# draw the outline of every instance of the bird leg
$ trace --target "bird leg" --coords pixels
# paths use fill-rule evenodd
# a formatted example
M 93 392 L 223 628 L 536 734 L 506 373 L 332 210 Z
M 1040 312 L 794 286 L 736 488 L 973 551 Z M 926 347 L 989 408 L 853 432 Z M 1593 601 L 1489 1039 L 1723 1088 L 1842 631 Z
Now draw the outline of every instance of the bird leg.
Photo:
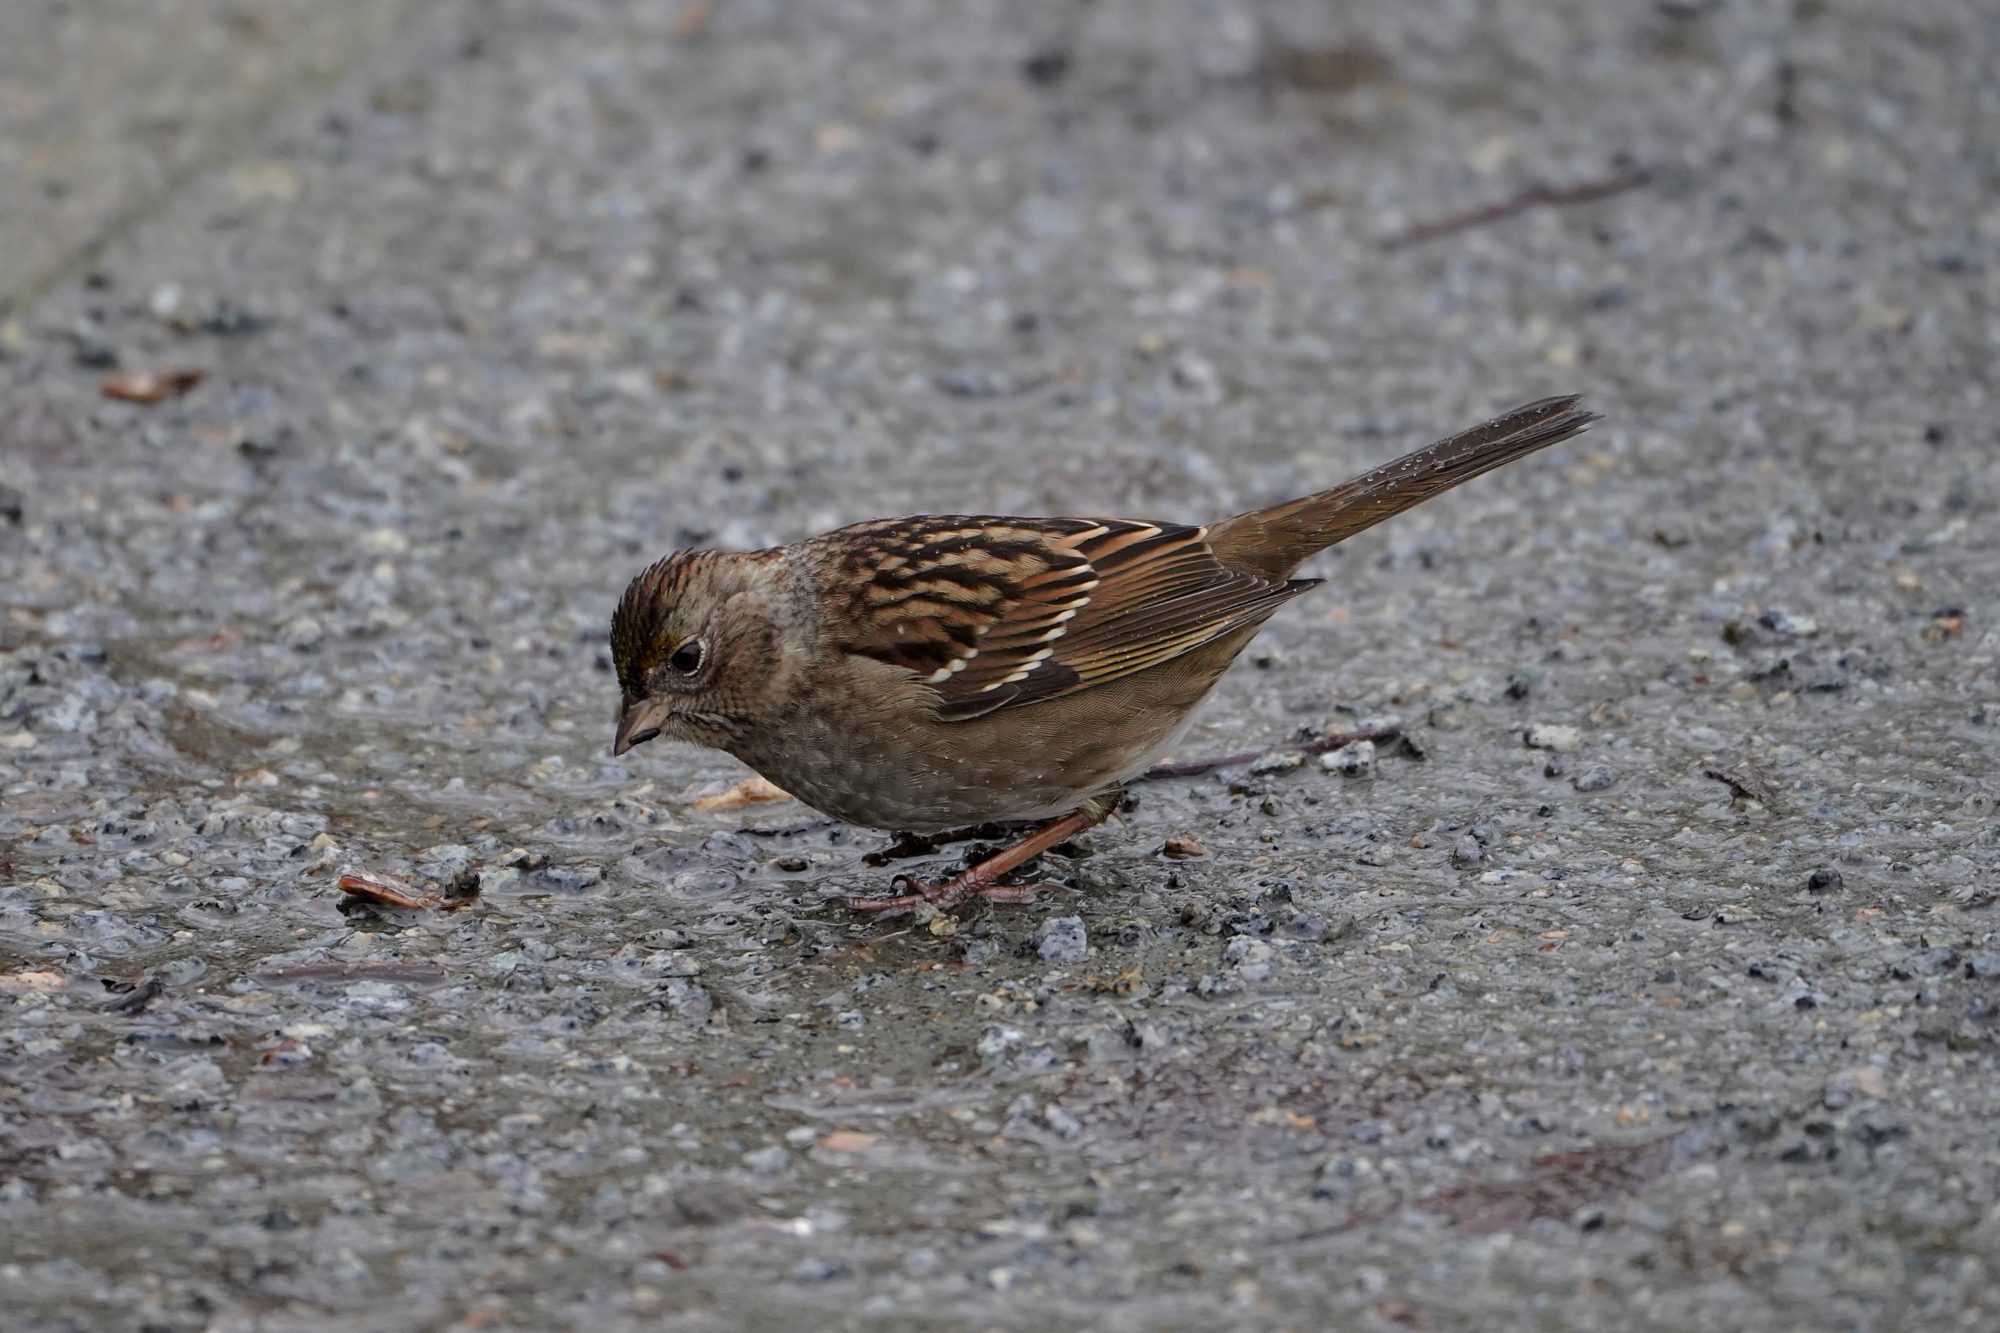
M 1362 740 L 1379 741 L 1393 739 L 1402 733 L 1401 726 L 1391 725 L 1328 735 L 1309 741 L 1281 745 L 1204 760 L 1173 762 L 1156 765 L 1131 782 L 1199 776 L 1219 769 L 1246 765 L 1273 753 L 1325 754 Z
M 996 901 L 1021 902 L 1033 898 L 1033 886 L 1011 886 L 998 883 L 1003 876 L 1051 848 L 1102 821 L 1113 812 L 1120 796 L 1116 792 L 1095 798 L 1077 810 L 1056 819 L 985 860 L 944 881 L 933 884 L 902 875 L 897 878 L 913 891 L 889 898 L 848 897 L 845 903 L 855 910 L 892 915 L 912 911 L 919 904 L 928 903 L 940 911 L 949 911 L 977 895 Z

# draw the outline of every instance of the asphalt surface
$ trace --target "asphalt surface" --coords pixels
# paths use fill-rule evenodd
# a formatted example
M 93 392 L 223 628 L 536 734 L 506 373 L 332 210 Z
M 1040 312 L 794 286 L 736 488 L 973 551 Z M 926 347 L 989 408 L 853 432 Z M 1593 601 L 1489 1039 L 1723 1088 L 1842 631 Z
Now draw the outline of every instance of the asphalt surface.
M 2000 1326 L 2000 627 L 1994 342 L 2000 325 L 2000 12 L 1975 0 L 1912 3 L 969 4 L 377 3 L 290 24 L 217 1 L 143 11 L 14 5 L 0 112 L 0 1053 L 0 1323 L 23 1329 L 783 1328 L 1974 1329 Z M 678 544 L 758 545 L 906 511 L 1096 512 L 1197 521 L 1327 484 L 1521 400 L 1574 390 L 1607 417 L 1590 435 L 1451 494 L 1314 562 L 1329 584 L 1281 613 L 1202 713 L 1186 758 L 1394 719 L 1409 738 L 1362 757 L 1164 782 L 1043 868 L 1066 891 L 914 926 L 855 918 L 835 897 L 888 888 L 882 835 L 819 825 L 797 806 L 698 807 L 745 776 L 725 757 L 659 744 L 611 760 L 608 611 L 633 571 Z M 349 901 L 344 872 L 474 901 L 412 909 Z M 74 96 L 75 69 L 151 71 Z

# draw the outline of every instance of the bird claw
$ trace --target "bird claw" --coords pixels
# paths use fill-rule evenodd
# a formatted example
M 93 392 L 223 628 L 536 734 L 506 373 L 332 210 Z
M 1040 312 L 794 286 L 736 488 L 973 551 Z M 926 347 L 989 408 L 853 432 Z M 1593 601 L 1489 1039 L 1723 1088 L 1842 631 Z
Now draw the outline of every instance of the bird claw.
M 843 897 L 844 905 L 851 909 L 882 917 L 894 917 L 912 913 L 916 906 L 926 901 L 921 894 L 907 894 L 898 896 L 877 898 L 854 895 Z
M 898 876 L 896 881 L 911 891 L 894 897 L 879 899 L 850 898 L 847 903 L 855 909 L 879 914 L 898 915 L 926 904 L 939 912 L 948 912 L 972 898 L 982 896 L 1001 902 L 1031 901 L 1037 886 L 1013 886 L 999 882 L 1010 872 L 1028 864 L 1044 852 L 1103 819 L 1116 804 L 1112 793 L 1106 793 L 1064 816 L 1042 826 L 1038 831 L 942 883 L 928 883 L 909 876 Z
M 844 899 L 845 905 L 851 909 L 885 917 L 894 917 L 912 913 L 918 906 L 928 903 L 936 906 L 954 881 L 930 882 L 908 875 L 896 875 L 891 885 L 908 890 L 898 895 L 886 897 L 849 896 Z

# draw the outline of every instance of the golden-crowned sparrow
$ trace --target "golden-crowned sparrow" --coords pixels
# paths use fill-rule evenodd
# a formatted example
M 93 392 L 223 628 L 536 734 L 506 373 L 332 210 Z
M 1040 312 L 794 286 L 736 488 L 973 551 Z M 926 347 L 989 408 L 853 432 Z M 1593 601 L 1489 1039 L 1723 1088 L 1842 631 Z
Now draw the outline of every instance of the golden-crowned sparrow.
M 1319 582 L 1290 576 L 1312 554 L 1489 470 L 1577 434 L 1597 419 L 1570 396 L 1539 400 L 1329 490 L 1199 527 L 1118 519 L 927 516 L 865 522 L 783 547 L 744 553 L 684 551 L 658 561 L 631 582 L 614 613 L 610 642 L 622 692 L 613 754 L 663 735 L 725 750 L 812 807 L 844 821 L 888 830 L 931 831 L 990 821 L 1052 820 L 1034 834 L 948 881 L 855 906 L 900 910 L 925 900 L 947 909 L 974 895 L 1021 898 L 997 883 L 1010 870 L 1110 814 L 1123 784 L 1143 772 L 1184 734 L 1196 706 L 1276 608 Z

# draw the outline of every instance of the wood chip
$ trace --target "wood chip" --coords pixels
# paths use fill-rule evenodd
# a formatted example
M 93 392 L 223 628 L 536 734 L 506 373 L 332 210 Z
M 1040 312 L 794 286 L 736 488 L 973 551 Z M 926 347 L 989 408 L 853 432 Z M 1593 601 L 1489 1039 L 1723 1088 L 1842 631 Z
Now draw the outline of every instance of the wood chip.
M 130 402 L 153 403 L 187 393 L 202 381 L 205 372 L 189 369 L 167 369 L 111 375 L 100 382 L 100 392 L 107 397 Z
M 1963 614 L 1955 609 L 1937 612 L 1921 632 L 1921 638 L 1927 643 L 1935 644 L 1962 634 L 1964 626 Z
M 67 984 L 67 979 L 63 974 L 49 971 L 29 971 L 0 975 L 0 989 L 45 992 L 63 989 Z
M 701 35 L 713 18 L 715 7 L 714 0 L 689 0 L 678 12 L 673 22 L 672 28 L 675 38 L 688 42 Z
M 460 909 L 476 901 L 476 894 L 448 896 L 438 893 L 417 893 L 405 884 L 375 878 L 344 870 L 337 881 L 337 888 L 345 894 L 383 906 L 412 909 L 440 908 L 447 911 Z
M 792 796 L 764 778 L 754 776 L 740 782 L 723 792 L 696 800 L 693 807 L 696 811 L 705 813 L 739 808 L 745 806 L 793 800 Z
M 851 1130 L 834 1130 L 821 1137 L 816 1143 L 819 1148 L 830 1152 L 847 1153 L 861 1152 L 877 1143 L 877 1135 Z

